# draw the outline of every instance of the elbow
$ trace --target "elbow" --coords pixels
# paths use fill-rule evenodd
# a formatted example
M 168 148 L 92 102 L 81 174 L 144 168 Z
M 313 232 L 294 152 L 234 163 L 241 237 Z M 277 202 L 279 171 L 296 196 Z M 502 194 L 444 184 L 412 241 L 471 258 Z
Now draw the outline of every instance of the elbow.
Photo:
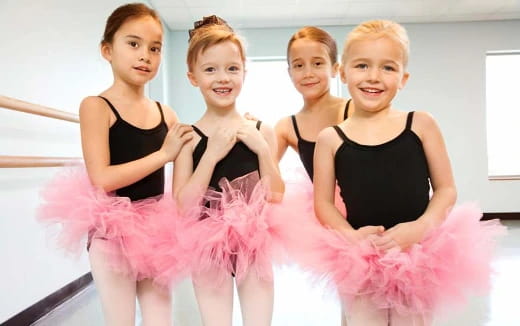
M 100 189 L 107 193 L 113 191 L 117 190 L 117 187 L 109 182 L 110 181 L 106 178 L 98 174 L 89 174 L 89 178 L 91 183 L 95 188 Z

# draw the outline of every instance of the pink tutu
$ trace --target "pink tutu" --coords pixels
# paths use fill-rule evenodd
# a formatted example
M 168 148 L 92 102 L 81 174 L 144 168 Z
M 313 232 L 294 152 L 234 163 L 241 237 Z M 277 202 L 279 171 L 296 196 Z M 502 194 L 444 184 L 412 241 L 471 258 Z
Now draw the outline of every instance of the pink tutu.
M 176 265 L 170 258 L 172 248 L 168 240 L 175 236 L 183 249 L 190 253 L 191 259 L 189 263 L 190 269 L 196 280 L 217 285 L 230 275 L 234 275 L 239 284 L 249 272 L 253 272 L 259 278 L 265 280 L 272 280 L 272 263 L 281 262 L 284 256 L 283 245 L 283 216 L 274 213 L 273 207 L 277 205 L 267 202 L 267 190 L 264 182 L 260 180 L 257 171 L 249 174 L 231 181 L 223 178 L 219 184 L 223 192 L 208 190 L 205 194 L 200 205 L 183 214 L 183 227 L 184 231 L 182 235 L 167 235 L 160 248 L 154 254 L 154 265 L 163 272 L 156 280 L 162 285 L 169 286 L 172 278 L 175 274 Z M 208 275 L 210 279 L 203 278 Z M 279 208 L 277 212 L 282 213 Z
M 302 267 L 320 279 L 324 279 L 332 286 L 336 288 L 343 301 L 348 305 L 358 296 L 368 296 L 376 306 L 382 309 L 394 309 L 401 314 L 431 314 L 448 305 L 464 303 L 469 293 L 485 293 L 489 288 L 491 269 L 490 265 L 496 243 L 496 238 L 505 232 L 505 228 L 496 220 L 480 222 L 482 212 L 473 205 L 466 204 L 453 208 L 441 226 L 431 231 L 421 242 L 404 251 L 391 250 L 386 252 L 378 251 L 368 240 L 355 244 L 350 243 L 337 232 L 323 227 L 315 217 L 309 216 L 300 231 L 300 236 L 307 241 L 295 240 L 296 236 L 292 236 L 291 254 Z
M 77 254 L 90 243 L 92 239 L 104 239 L 104 245 L 100 247 L 104 250 L 111 267 L 115 270 L 138 280 L 155 277 L 159 272 L 151 262 L 150 253 L 154 251 L 157 244 L 155 240 L 169 230 L 177 227 L 176 205 L 170 195 L 160 196 L 132 202 L 129 198 L 114 196 L 96 188 L 92 185 L 84 168 L 67 168 L 56 176 L 41 192 L 43 202 L 37 211 L 37 218 L 42 222 L 58 229 L 57 235 L 57 244 L 67 252 Z M 182 253 L 179 249 L 179 264 L 183 264 L 180 257 Z M 179 268 L 179 274 L 184 269 Z M 170 242 L 171 247 L 176 243 Z

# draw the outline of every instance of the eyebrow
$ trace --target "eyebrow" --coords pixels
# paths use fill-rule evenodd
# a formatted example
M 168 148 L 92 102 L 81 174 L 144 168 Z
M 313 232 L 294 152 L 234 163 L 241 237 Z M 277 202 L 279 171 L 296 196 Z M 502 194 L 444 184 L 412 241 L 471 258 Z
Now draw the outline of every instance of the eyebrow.
M 136 35 L 133 35 L 129 34 L 131 35 L 126 35 L 127 38 L 132 38 L 140 40 L 144 40 L 142 38 Z M 162 42 L 158 41 L 155 41 L 151 42 L 157 44 L 162 45 Z
M 310 58 L 313 60 L 318 59 L 325 60 L 325 57 L 321 56 L 314 56 Z M 299 60 L 304 60 L 300 57 L 298 57 L 290 61 L 292 63 Z

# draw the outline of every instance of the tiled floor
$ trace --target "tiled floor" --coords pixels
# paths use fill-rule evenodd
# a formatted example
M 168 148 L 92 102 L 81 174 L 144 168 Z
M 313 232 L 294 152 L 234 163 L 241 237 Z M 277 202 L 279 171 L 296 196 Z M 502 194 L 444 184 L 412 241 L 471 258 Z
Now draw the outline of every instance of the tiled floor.
M 494 264 L 497 274 L 493 278 L 493 287 L 491 293 L 486 296 L 473 298 L 463 310 L 449 315 L 437 317 L 434 326 L 516 326 L 520 325 L 520 314 L 519 310 L 520 294 L 520 221 L 507 221 L 503 223 L 508 226 L 508 234 L 501 242 L 498 254 Z M 305 278 L 296 269 L 285 269 L 276 271 L 276 294 L 273 326 L 339 326 L 339 307 L 331 295 L 323 294 L 323 289 L 310 286 Z M 67 304 L 56 310 L 35 324 L 42 326 L 65 326 L 102 325 L 102 315 L 95 289 L 91 286 L 74 298 Z M 174 318 L 176 326 L 196 326 L 201 325 L 190 282 L 186 281 L 180 284 L 175 292 L 174 305 Z M 235 307 L 234 325 L 240 326 L 239 307 Z

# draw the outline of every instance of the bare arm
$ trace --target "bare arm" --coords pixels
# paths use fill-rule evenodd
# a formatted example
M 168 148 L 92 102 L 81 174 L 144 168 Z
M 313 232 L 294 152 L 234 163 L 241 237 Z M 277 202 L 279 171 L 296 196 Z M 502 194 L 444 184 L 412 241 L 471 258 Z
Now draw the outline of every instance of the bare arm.
M 276 202 L 281 200 L 284 192 L 285 186 L 280 174 L 279 168 L 277 162 L 275 159 L 278 148 L 277 145 L 277 141 L 274 130 L 269 126 L 262 124 L 260 130 L 268 146 L 265 151 L 258 152 L 260 176 L 267 176 L 270 183 L 270 189 L 273 196 L 269 199 Z
M 275 131 L 277 146 L 276 154 L 275 156 L 278 162 L 281 160 L 287 149 L 289 145 L 288 136 L 289 128 L 291 128 L 290 119 L 289 117 L 285 117 L 277 122 L 274 129 Z
M 433 194 L 425 212 L 419 219 L 427 224 L 427 229 L 440 225 L 446 216 L 447 211 L 453 206 L 456 200 L 457 194 L 448 153 L 440 130 L 436 122 L 430 114 L 423 112 L 415 112 L 414 125 L 417 128 L 417 132 L 422 141 L 430 173 L 430 177 L 433 190 Z
M 122 164 L 114 165 L 110 165 L 109 139 L 110 113 L 106 104 L 101 98 L 95 97 L 87 97 L 82 102 L 80 106 L 80 124 L 83 155 L 87 170 L 92 183 L 108 192 L 132 184 L 157 170 L 170 160 L 168 154 L 162 149 L 137 160 Z
M 340 140 L 333 128 L 325 128 L 318 136 L 314 158 L 314 205 L 316 215 L 322 224 L 337 230 L 353 230 L 352 228 L 336 207 L 334 202 L 335 192 L 335 180 L 334 157 L 335 150 L 340 145 Z

